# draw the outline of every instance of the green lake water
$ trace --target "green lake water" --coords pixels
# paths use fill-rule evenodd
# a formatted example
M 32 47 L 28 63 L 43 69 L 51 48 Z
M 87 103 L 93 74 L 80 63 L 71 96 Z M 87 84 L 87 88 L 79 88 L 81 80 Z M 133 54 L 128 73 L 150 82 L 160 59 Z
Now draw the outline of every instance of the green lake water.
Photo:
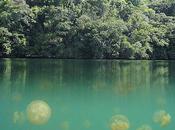
M 137 130 L 137 128 L 144 124 L 151 126 L 153 130 L 175 130 L 175 61 L 138 61 L 116 60 L 68 60 L 46 59 L 0 59 L 0 130 L 110 130 L 110 121 L 113 115 L 125 115 L 128 119 L 130 123 L 130 127 L 129 130 Z M 28 121 L 26 111 L 28 104 L 36 100 L 42 100 L 48 103 L 48 104 L 52 110 L 52 114 L 48 122 L 43 125 L 33 125 Z M 171 122 L 166 127 L 162 127 L 153 121 L 153 114 L 160 110 L 165 110 L 171 117 Z M 20 120 L 14 122 L 14 112 L 22 112 L 25 116 Z

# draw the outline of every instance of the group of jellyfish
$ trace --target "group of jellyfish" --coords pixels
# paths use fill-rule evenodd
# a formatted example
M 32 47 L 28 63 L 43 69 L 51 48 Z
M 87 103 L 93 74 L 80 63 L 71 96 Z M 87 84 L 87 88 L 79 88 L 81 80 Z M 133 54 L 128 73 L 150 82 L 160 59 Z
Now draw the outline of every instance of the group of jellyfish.
M 28 105 L 26 110 L 27 116 L 28 121 L 32 124 L 37 125 L 41 125 L 47 123 L 51 116 L 51 109 L 49 105 L 44 101 L 40 100 L 36 100 L 34 101 L 33 101 Z M 13 122 L 16 123 L 20 123 L 24 122 L 25 118 L 25 116 L 24 112 L 14 112 L 13 117 Z
M 51 116 L 52 111 L 50 106 L 44 101 L 40 100 L 37 100 L 33 101 L 28 105 L 26 110 L 27 116 L 28 121 L 32 124 L 37 125 L 41 125 L 46 124 L 49 120 Z M 111 119 L 109 124 L 110 124 L 109 126 L 111 130 L 128 130 L 130 127 L 130 123 L 128 119 L 125 115 L 114 115 Z M 156 112 L 155 112 L 153 116 L 153 121 L 158 124 L 162 127 L 164 127 L 168 125 L 171 121 L 171 117 L 169 113 L 168 114 L 165 110 L 161 110 Z M 22 112 L 14 112 L 13 118 L 13 122 L 16 123 L 23 122 L 25 118 L 24 117 L 24 113 Z M 148 125 L 143 125 L 136 130 L 152 130 L 152 128 Z
M 130 124 L 128 118 L 124 115 L 117 115 L 113 116 L 111 120 L 110 125 L 111 130 L 128 130 L 130 128 Z M 159 124 L 162 127 L 164 127 L 168 125 L 171 121 L 171 117 L 169 113 L 168 114 L 165 110 L 162 110 L 155 112 L 153 116 L 153 120 L 154 122 Z M 143 125 L 136 129 L 139 130 L 152 130 L 152 128 L 148 125 L 144 124 L 146 125 Z

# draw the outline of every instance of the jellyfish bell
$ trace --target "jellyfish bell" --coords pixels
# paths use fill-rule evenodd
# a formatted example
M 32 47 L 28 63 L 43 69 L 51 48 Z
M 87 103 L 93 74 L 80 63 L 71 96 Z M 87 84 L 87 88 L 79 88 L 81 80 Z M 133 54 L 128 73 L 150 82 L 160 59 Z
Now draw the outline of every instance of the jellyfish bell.
M 33 124 L 38 125 L 46 124 L 51 116 L 51 109 L 49 105 L 44 101 L 40 100 L 35 100 L 37 101 L 32 101 L 27 107 L 27 115 L 29 122 Z
M 22 95 L 20 93 L 16 93 L 12 96 L 12 100 L 16 102 L 20 102 L 22 99 Z
M 110 125 L 111 130 L 125 130 L 129 129 L 130 126 L 129 121 L 127 117 L 123 115 L 116 115 L 114 116 L 113 116 L 111 120 Z
M 92 124 L 91 123 L 89 120 L 85 120 L 83 123 L 84 128 L 90 128 Z
M 165 114 L 162 118 L 161 126 L 163 127 L 169 124 L 171 120 L 171 117 L 168 113 L 166 116 Z
M 13 123 L 16 124 L 20 124 L 24 123 L 25 119 L 24 113 L 23 112 L 19 112 L 17 111 L 13 113 Z
M 136 130 L 152 130 L 152 128 L 148 125 L 143 125 Z
M 168 125 L 171 121 L 171 115 L 170 117 L 169 113 L 165 112 L 167 111 L 161 110 L 157 112 L 154 114 L 154 115 L 153 119 L 155 123 L 159 123 L 161 127 L 164 127 Z
M 158 99 L 156 101 L 159 106 L 159 107 L 163 108 L 166 104 L 166 102 L 165 98 L 161 97 L 158 97 Z
M 113 112 L 117 114 L 118 112 L 119 114 L 121 110 L 120 109 L 120 108 L 117 107 L 113 109 Z
M 63 130 L 68 130 L 70 126 L 68 121 L 65 121 L 60 124 L 60 128 Z

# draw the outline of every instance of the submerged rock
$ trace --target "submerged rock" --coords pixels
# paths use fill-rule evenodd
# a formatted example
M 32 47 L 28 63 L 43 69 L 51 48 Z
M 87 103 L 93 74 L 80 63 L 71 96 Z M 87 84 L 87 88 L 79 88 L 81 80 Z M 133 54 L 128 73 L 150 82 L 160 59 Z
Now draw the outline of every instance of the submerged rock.
M 30 122 L 31 123 L 37 125 L 41 125 L 47 123 L 49 119 L 51 116 L 51 109 L 49 105 L 45 102 L 40 100 L 35 100 L 37 101 L 32 101 L 27 107 L 27 115 L 28 119 Z

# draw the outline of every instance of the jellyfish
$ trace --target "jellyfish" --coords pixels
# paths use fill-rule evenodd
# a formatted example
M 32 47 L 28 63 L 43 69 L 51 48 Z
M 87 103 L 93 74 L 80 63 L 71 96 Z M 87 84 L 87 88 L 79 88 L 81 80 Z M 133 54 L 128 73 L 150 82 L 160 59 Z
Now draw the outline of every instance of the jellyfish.
M 113 109 L 113 112 L 116 113 L 120 113 L 120 111 L 121 111 L 119 107 L 117 107 Z
M 24 123 L 25 119 L 24 113 L 23 112 L 19 112 L 17 111 L 13 113 L 13 123 L 15 123 L 16 125 L 16 123 L 20 124 Z
M 30 123 L 37 125 L 41 125 L 47 123 L 49 119 L 51 116 L 51 109 L 49 105 L 45 102 L 41 100 L 35 100 L 37 101 L 32 101 L 27 107 L 27 116 Z
M 22 100 L 22 95 L 20 93 L 16 93 L 12 96 L 12 100 L 16 102 L 18 102 Z
M 83 123 L 84 128 L 90 128 L 91 126 L 91 122 L 89 120 L 85 120 Z
M 158 97 L 157 101 L 156 99 L 158 105 L 160 105 L 158 106 L 162 108 L 166 105 L 166 101 L 165 98 L 162 97 Z
M 116 115 L 112 117 L 110 125 L 111 129 L 112 130 L 125 130 L 129 129 L 130 126 L 129 121 L 127 117 L 123 115 Z
M 152 130 L 152 128 L 148 125 L 143 125 L 136 130 Z
M 171 121 L 171 115 L 170 117 L 169 113 L 165 112 L 167 111 L 161 110 L 155 113 L 153 118 L 154 122 L 159 123 L 161 127 L 164 127 L 168 125 Z
M 69 128 L 69 122 L 67 121 L 65 121 L 60 124 L 60 128 L 63 130 L 68 130 Z

